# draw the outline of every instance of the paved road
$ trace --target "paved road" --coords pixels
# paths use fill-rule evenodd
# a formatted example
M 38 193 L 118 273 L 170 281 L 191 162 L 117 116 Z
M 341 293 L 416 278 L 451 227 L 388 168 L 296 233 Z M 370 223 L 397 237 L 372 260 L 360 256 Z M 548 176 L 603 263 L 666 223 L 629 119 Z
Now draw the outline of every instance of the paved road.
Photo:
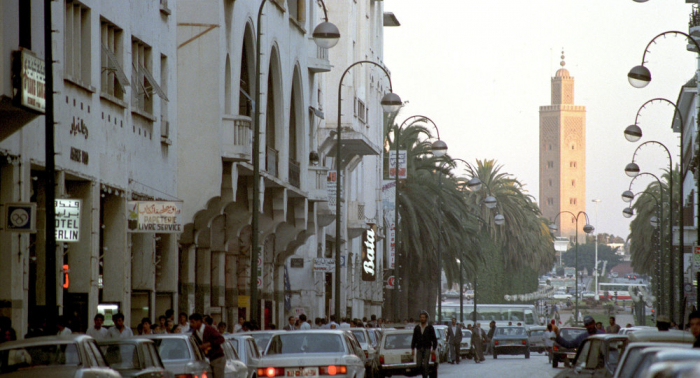
M 481 378 L 492 377 L 503 377 L 514 378 L 523 377 L 527 378 L 554 377 L 557 373 L 561 372 L 563 368 L 554 369 L 548 362 L 546 355 L 537 353 L 531 355 L 531 359 L 526 359 L 522 356 L 507 356 L 499 355 L 496 361 L 490 356 L 485 356 L 486 361 L 476 364 L 473 360 L 465 361 L 463 359 L 459 365 L 454 365 L 446 363 L 440 364 L 438 378 L 452 378 L 475 377 Z

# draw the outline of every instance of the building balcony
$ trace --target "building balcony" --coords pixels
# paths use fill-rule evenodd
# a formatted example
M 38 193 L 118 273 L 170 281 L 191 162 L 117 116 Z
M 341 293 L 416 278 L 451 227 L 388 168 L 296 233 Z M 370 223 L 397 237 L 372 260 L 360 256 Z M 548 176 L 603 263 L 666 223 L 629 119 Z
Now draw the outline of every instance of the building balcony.
M 297 188 L 300 188 L 300 180 L 301 168 L 299 163 L 290 160 L 289 163 L 289 175 L 288 180 L 291 185 Z
M 250 161 L 252 156 L 252 129 L 251 131 L 252 122 L 251 118 L 246 116 L 230 115 L 226 115 L 222 117 L 222 125 L 223 129 L 222 136 L 222 156 L 224 160 L 236 162 Z
M 279 152 L 273 148 L 267 147 L 266 152 L 267 150 L 265 162 L 266 163 L 265 168 L 266 172 L 272 176 L 277 177 L 279 172 L 278 168 L 279 156 Z
M 364 156 L 375 155 L 379 155 L 381 150 L 379 146 L 371 141 L 364 133 L 353 130 L 349 128 L 344 128 L 342 132 L 341 141 L 342 145 L 341 152 L 341 159 L 344 165 L 356 158 L 360 158 Z M 336 157 L 336 139 L 333 134 L 335 134 L 335 130 L 330 130 L 329 136 L 323 144 L 331 144 L 326 156 Z
M 347 218 L 347 222 L 348 238 L 352 239 L 359 236 L 366 230 L 369 228 L 368 224 L 366 222 L 365 209 L 365 203 L 357 201 L 351 201 L 348 203 Z
M 310 182 L 309 191 L 309 200 L 313 202 L 328 202 L 328 195 L 326 183 L 327 183 L 328 167 L 313 166 L 309 166 L 309 178 Z
M 308 45 L 308 70 L 314 73 L 327 72 L 331 71 L 331 66 L 329 58 L 329 54 L 328 49 L 319 47 L 316 44 L 313 40 L 313 38 L 309 38 L 307 45 Z

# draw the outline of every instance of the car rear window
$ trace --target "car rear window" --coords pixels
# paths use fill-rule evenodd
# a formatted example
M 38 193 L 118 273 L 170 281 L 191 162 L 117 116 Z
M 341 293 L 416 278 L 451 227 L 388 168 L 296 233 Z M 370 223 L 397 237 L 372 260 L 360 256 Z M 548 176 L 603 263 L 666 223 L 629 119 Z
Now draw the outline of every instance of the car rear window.
M 342 338 L 337 334 L 328 334 L 313 332 L 305 333 L 295 332 L 293 333 L 276 335 L 271 339 L 267 350 L 266 355 L 303 353 L 341 353 L 345 351 Z
M 72 343 L 71 344 L 49 345 L 44 345 L 21 348 L 12 349 L 0 351 L 0 373 L 6 373 L 22 369 L 44 366 L 79 366 L 81 361 L 76 344 Z
M 360 330 L 353 330 L 352 332 L 355 337 L 357 338 L 358 342 L 362 343 L 366 343 L 366 340 L 364 332 Z
M 495 332 L 496 335 L 507 336 L 525 336 L 526 332 L 524 328 L 518 327 L 500 327 L 502 328 L 497 328 Z
M 390 334 L 386 335 L 384 345 L 385 349 L 411 349 L 411 344 L 413 333 L 403 333 L 401 334 Z
M 153 340 L 157 347 L 162 361 L 181 360 L 185 360 L 192 359 L 185 339 L 175 338 L 163 338 L 161 339 L 157 338 Z
M 582 334 L 588 332 L 584 329 L 562 329 L 560 332 L 560 336 L 564 339 L 568 341 L 572 341 L 578 337 Z
M 110 367 L 119 370 L 132 369 L 136 369 L 140 367 L 138 353 L 136 346 L 132 344 L 101 344 L 100 347 L 101 351 Z
M 531 331 L 531 336 L 542 336 L 544 332 L 545 331 L 539 330 L 533 330 L 535 331 Z

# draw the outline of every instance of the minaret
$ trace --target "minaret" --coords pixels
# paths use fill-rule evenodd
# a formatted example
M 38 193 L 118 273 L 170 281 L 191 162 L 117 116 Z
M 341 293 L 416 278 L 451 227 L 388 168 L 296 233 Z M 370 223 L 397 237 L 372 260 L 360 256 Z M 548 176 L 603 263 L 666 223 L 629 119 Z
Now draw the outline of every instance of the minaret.
M 585 211 L 586 198 L 585 181 L 586 163 L 585 106 L 574 105 L 574 79 L 565 68 L 564 53 L 562 50 L 560 68 L 551 80 L 551 105 L 540 106 L 540 171 L 539 194 L 540 207 L 544 216 L 552 222 L 561 211 L 568 211 L 576 215 L 580 211 Z M 556 224 L 559 230 L 556 236 L 568 237 L 573 243 L 577 225 L 570 214 L 560 214 Z M 585 233 L 581 230 L 586 223 L 585 215 L 579 218 L 579 242 L 585 242 Z

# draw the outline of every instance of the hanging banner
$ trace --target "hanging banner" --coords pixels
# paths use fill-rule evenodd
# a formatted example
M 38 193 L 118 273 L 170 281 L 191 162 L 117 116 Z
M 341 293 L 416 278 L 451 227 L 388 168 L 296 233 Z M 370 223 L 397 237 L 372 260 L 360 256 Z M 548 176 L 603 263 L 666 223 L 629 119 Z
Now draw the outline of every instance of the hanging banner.
M 78 199 L 57 199 L 55 202 L 55 225 L 56 229 L 55 233 L 57 242 L 78 242 L 80 239 L 80 219 L 82 200 Z
M 134 233 L 181 233 L 184 226 L 181 213 L 182 211 L 182 202 L 150 201 L 127 201 L 128 219 L 128 231 Z
M 386 251 L 387 256 L 385 261 L 389 261 L 385 266 L 389 269 L 394 269 L 396 237 L 395 218 L 394 207 L 395 209 L 395 190 L 396 184 L 395 180 L 385 180 L 384 179 L 382 189 L 383 215 L 385 228 L 388 232 L 388 238 L 389 242 L 384 244 L 387 246 Z
M 398 165 L 399 179 L 407 179 L 407 150 L 398 150 Z M 391 150 L 393 151 L 389 151 L 389 178 L 396 179 L 396 173 L 397 163 L 396 158 L 397 154 L 395 150 Z
M 376 267 L 377 265 L 375 249 L 376 250 L 376 224 L 370 224 L 370 229 L 363 232 L 362 257 L 362 281 L 376 281 Z

